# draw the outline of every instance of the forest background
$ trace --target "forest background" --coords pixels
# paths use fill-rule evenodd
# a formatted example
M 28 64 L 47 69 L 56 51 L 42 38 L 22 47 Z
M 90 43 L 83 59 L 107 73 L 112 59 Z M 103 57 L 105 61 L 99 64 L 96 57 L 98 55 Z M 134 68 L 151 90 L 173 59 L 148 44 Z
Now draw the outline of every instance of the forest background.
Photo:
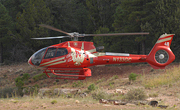
M 148 54 L 160 35 L 166 33 L 171 34 L 175 34 L 171 47 L 172 50 L 176 56 L 176 61 L 180 61 L 180 0 L 0 0 L 0 63 L 8 64 L 14 62 L 26 62 L 31 55 L 38 50 L 45 47 L 65 41 L 70 40 L 70 39 L 41 40 L 33 40 L 30 38 L 38 37 L 59 36 L 64 34 L 49 30 L 38 26 L 38 24 L 45 24 L 53 26 L 67 32 L 75 32 L 91 34 L 92 33 L 115 33 L 138 32 L 149 32 L 149 35 L 139 36 L 121 36 L 89 37 L 81 38 L 78 40 L 89 41 L 93 41 L 95 46 L 103 46 L 105 47 L 104 51 L 114 52 L 118 52 L 138 54 Z

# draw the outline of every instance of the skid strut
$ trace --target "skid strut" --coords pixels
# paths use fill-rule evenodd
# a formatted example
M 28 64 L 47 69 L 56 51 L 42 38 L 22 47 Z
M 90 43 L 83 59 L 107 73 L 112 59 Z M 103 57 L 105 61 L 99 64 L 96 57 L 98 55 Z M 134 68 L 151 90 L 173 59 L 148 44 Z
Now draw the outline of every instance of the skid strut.
M 58 79 L 66 79 L 79 80 L 83 80 L 87 77 L 90 77 L 91 75 L 91 70 L 88 68 L 46 68 L 44 71 L 49 78 Z

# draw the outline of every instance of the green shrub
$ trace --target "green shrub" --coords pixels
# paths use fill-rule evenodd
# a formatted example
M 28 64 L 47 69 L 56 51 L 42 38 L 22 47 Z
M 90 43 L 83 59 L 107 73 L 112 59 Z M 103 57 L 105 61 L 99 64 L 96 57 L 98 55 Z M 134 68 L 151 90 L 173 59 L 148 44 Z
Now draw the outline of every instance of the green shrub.
M 9 86 L 4 86 L 6 87 L 0 88 L 0 98 L 9 98 L 14 96 L 15 94 L 15 92 L 17 88 Z
M 30 94 L 34 96 L 36 96 L 38 93 L 39 89 L 39 85 L 35 84 L 34 86 L 29 86 L 23 89 L 25 93 L 26 94 Z
M 132 89 L 126 94 L 125 99 L 130 100 L 143 100 L 147 98 L 147 95 L 145 93 L 143 89 L 139 88 L 135 89 Z
M 29 79 L 30 77 L 31 76 L 27 73 L 25 73 L 24 75 L 23 73 L 22 80 L 24 81 Z
M 109 84 L 111 90 L 114 86 L 115 82 L 111 81 Z
M 113 94 L 109 94 L 103 91 L 97 91 L 93 93 L 92 94 L 92 98 L 96 100 L 103 99 L 110 99 L 111 100 L 112 99 L 114 95 Z M 116 98 L 117 98 L 117 97 L 116 96 Z
M 52 99 L 51 104 L 53 104 L 57 103 L 57 100 L 53 100 Z
M 93 93 L 92 95 L 93 99 L 99 100 L 100 99 L 105 99 L 107 94 L 106 94 L 103 92 L 99 92 L 97 93 Z
M 68 83 L 68 80 L 66 79 L 64 79 L 64 83 Z
M 16 100 L 12 100 L 13 103 L 18 103 L 20 101 Z
M 56 79 L 56 82 L 59 82 L 59 79 Z
M 118 75 L 114 75 L 112 78 L 113 80 L 118 79 Z
M 17 83 L 20 79 L 22 82 L 22 79 L 19 75 L 16 79 L 15 77 L 15 82 Z
M 33 76 L 33 79 L 36 81 L 41 80 L 47 78 L 47 77 L 45 73 L 43 73 Z
M 131 82 L 136 80 L 136 77 L 139 76 L 135 73 L 131 73 L 129 76 L 129 81 L 131 81 Z
M 23 96 L 24 92 L 23 94 L 23 87 L 24 89 L 23 85 L 24 87 L 24 82 L 29 82 L 27 80 L 29 79 L 30 75 L 27 73 L 23 74 L 23 75 L 21 78 L 20 76 L 15 79 L 15 84 L 17 88 L 17 94 L 21 96 Z
M 32 87 L 37 88 L 39 88 L 39 86 L 40 85 L 36 84 Z
M 22 80 L 18 80 L 16 83 L 16 87 L 20 88 L 23 87 L 24 83 Z
M 96 88 L 94 83 L 90 85 L 89 84 L 88 90 L 90 91 L 94 91 Z
M 17 93 L 18 95 L 23 96 L 23 92 L 22 92 L 24 84 L 24 83 L 21 77 L 18 77 L 15 79 L 17 90 L 18 88 Z

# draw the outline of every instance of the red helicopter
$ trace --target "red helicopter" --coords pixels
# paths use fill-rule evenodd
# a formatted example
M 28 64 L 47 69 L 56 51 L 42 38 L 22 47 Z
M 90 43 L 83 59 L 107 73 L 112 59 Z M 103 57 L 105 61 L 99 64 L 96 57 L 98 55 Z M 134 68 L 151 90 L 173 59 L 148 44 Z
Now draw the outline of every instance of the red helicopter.
M 152 49 L 148 55 L 138 55 L 123 53 L 101 52 L 98 51 L 101 50 L 105 47 L 101 46 L 96 48 L 93 44 L 93 42 L 81 41 L 77 41 L 78 37 L 91 36 L 104 36 L 125 35 L 141 35 L 150 34 L 146 32 L 142 33 L 123 33 L 101 34 L 80 34 L 76 32 L 72 33 L 68 33 L 48 25 L 42 24 L 40 26 L 53 30 L 66 34 L 67 36 L 50 37 L 38 38 L 32 38 L 35 39 L 49 39 L 62 38 L 67 37 L 74 38 L 75 41 L 68 41 L 47 47 L 43 48 L 36 52 L 29 58 L 28 63 L 31 65 L 41 67 L 44 69 L 44 73 L 50 78 L 59 79 L 64 79 L 83 80 L 87 77 L 91 77 L 91 70 L 87 67 L 98 65 L 116 64 L 129 63 L 137 63 L 146 62 L 150 64 L 154 69 L 163 69 L 169 64 L 173 61 L 175 60 L 175 56 L 171 50 L 170 47 L 174 34 L 165 34 L 161 35 Z M 55 77 L 51 76 L 55 74 Z

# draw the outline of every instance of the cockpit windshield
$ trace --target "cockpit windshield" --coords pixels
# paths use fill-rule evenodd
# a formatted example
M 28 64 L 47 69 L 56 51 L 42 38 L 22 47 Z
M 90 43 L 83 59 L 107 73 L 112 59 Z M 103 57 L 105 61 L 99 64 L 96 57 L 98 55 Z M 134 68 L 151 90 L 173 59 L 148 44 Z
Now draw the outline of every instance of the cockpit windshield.
M 65 48 L 61 48 L 49 47 L 51 48 L 46 47 L 42 49 L 41 49 L 32 55 L 31 60 L 32 64 L 38 66 L 39 66 L 44 56 L 44 59 L 49 59 L 57 57 L 60 57 L 68 54 L 68 50 Z M 47 53 L 46 51 L 47 49 Z
M 35 53 L 33 54 L 31 58 L 32 58 L 31 61 L 34 65 L 39 66 L 44 55 L 46 51 L 47 47 L 46 47 L 42 49 L 41 49 Z

